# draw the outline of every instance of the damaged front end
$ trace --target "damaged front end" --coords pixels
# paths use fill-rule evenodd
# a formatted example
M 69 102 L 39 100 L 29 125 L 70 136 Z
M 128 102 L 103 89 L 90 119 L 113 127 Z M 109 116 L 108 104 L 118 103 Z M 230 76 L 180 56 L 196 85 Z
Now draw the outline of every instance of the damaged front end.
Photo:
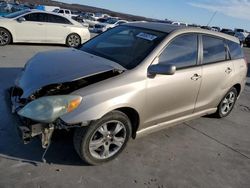
M 121 74 L 121 71 L 115 70 L 110 70 L 105 72 L 78 79 L 68 82 L 52 84 L 44 86 L 37 90 L 33 92 L 30 96 L 26 98 L 22 98 L 23 93 L 23 89 L 17 86 L 10 89 L 10 93 L 12 108 L 12 112 L 17 118 L 19 122 L 18 127 L 19 132 L 22 139 L 25 144 L 30 142 L 33 137 L 40 136 L 43 148 L 47 148 L 50 144 L 51 137 L 55 129 L 63 129 L 70 130 L 68 129 L 85 126 L 90 122 L 77 122 L 73 124 L 68 124 L 59 118 L 64 114 L 68 113 L 78 107 L 81 102 L 82 98 L 81 96 L 71 95 L 72 92 L 87 86 L 107 79 Z

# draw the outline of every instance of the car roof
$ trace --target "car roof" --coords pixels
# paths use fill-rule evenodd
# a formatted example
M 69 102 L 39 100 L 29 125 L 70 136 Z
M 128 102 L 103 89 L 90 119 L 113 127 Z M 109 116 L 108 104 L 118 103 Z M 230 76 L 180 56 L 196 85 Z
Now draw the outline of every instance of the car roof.
M 167 33 L 171 33 L 175 31 L 183 31 L 183 33 L 188 32 L 192 32 L 206 34 L 215 36 L 219 37 L 239 43 L 239 41 L 236 37 L 232 36 L 219 32 L 212 31 L 204 29 L 191 27 L 181 26 L 169 24 L 164 23 L 148 22 L 129 22 L 131 23 L 122 24 L 124 25 L 137 27 L 154 30 Z

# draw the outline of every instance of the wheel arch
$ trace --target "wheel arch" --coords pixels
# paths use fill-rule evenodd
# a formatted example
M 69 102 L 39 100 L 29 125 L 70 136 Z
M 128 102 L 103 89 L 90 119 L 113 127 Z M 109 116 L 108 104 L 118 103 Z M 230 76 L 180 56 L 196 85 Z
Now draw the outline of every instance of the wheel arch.
M 12 44 L 13 40 L 13 34 L 12 33 L 8 28 L 0 26 L 0 29 L 4 29 L 9 32 L 9 33 L 11 37 L 11 41 L 10 41 Z
M 138 112 L 134 109 L 130 107 L 120 107 L 122 108 L 118 108 L 114 110 L 119 111 L 127 115 L 131 122 L 132 126 L 132 138 L 135 139 L 136 137 L 136 133 L 139 127 L 140 121 L 140 117 Z
M 235 84 L 233 87 L 237 90 L 238 97 L 239 96 L 241 92 L 241 87 L 242 89 L 241 84 L 237 83 L 239 84 Z

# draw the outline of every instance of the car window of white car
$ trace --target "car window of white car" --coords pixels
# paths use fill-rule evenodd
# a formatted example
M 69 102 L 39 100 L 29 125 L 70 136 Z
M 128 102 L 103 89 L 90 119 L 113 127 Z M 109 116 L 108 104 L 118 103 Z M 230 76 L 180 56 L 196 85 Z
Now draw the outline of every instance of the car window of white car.
M 65 14 L 69 14 L 71 13 L 67 10 L 66 9 Z
M 59 10 L 58 14 L 59 13 L 64 14 L 64 10 Z
M 54 15 L 50 14 L 49 16 L 48 14 L 48 22 L 51 23 L 66 24 L 72 24 L 69 20 L 61 16 Z
M 47 14 L 43 13 L 31 13 L 24 16 L 24 17 L 26 21 L 37 22 L 47 22 Z

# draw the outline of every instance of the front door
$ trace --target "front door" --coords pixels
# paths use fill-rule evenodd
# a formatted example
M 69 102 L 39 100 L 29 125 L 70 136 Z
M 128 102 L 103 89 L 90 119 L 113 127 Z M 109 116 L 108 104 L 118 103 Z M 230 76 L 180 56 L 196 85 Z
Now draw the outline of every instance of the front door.
M 149 118 L 146 119 L 145 126 L 150 126 L 172 120 L 179 117 L 191 114 L 193 113 L 197 97 L 201 82 L 201 67 L 197 66 L 198 58 L 198 35 L 194 34 L 186 34 L 177 37 L 167 46 L 158 59 L 158 64 L 172 64 L 176 66 L 177 70 L 174 75 L 157 75 L 153 78 L 147 78 L 146 110 L 146 116 L 144 116 Z
M 46 19 L 45 15 L 47 14 L 39 13 L 31 13 L 24 16 L 25 20 L 26 21 L 17 21 L 16 25 L 15 23 L 16 41 L 21 42 L 41 42 L 45 41 L 46 34 L 45 33 L 45 29 Z

